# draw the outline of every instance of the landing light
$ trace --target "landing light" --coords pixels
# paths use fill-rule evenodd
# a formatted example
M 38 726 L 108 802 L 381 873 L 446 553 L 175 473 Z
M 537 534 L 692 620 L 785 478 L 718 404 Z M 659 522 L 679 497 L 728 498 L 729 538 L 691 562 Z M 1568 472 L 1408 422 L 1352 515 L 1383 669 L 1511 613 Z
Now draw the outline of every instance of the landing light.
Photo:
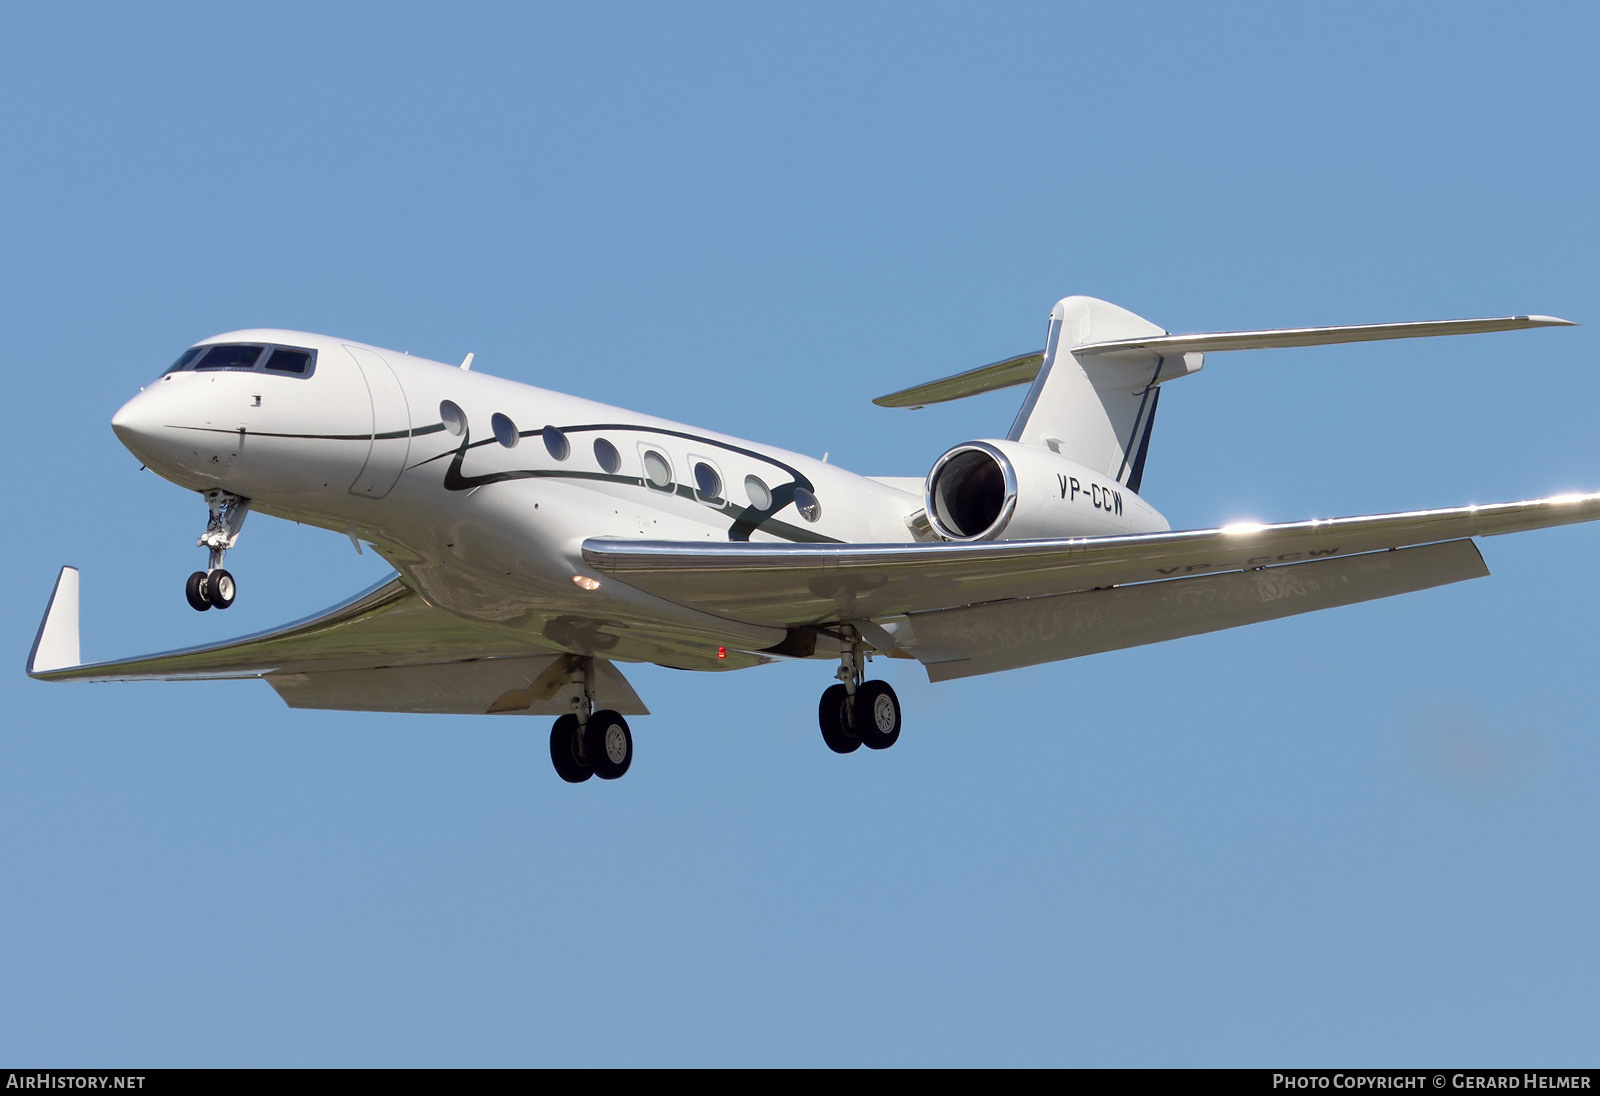
M 598 589 L 600 585 L 600 581 L 590 576 L 580 575 L 573 575 L 572 578 L 573 583 L 582 589 L 588 591 L 592 591 Z

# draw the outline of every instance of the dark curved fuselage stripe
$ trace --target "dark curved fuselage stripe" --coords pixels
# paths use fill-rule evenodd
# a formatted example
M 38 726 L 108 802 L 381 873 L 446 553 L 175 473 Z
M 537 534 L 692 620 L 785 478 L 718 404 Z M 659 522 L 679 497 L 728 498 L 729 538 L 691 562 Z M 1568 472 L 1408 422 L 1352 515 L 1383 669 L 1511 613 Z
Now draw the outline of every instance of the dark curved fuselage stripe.
M 699 499 L 691 486 L 677 483 L 670 493 L 712 507 L 732 521 L 728 534 L 731 541 L 748 541 L 750 533 L 758 529 L 794 542 L 837 543 L 837 539 L 772 519 L 774 515 L 792 502 L 797 488 L 813 489 L 813 484 L 802 472 L 787 463 L 760 452 L 688 432 L 637 424 L 603 423 L 555 427 L 566 434 L 606 431 L 633 432 L 671 436 L 745 456 L 776 467 L 793 477 L 792 482 L 771 488 L 773 506 L 763 511 L 752 506 L 738 507 L 724 501 L 719 504 Z M 612 482 L 646 488 L 645 479 L 601 472 L 555 469 L 521 469 L 467 476 L 460 471 L 467 450 L 498 443 L 494 438 L 472 442 L 466 432 L 460 445 L 408 466 L 411 471 L 444 457 L 453 457 L 442 484 L 450 492 L 514 480 L 540 478 Z M 444 422 L 411 429 L 370 434 L 338 435 L 236 430 L 211 427 L 176 427 L 196 431 L 304 440 L 373 441 L 425 436 L 446 430 Z M 542 429 L 519 431 L 519 439 L 543 434 Z

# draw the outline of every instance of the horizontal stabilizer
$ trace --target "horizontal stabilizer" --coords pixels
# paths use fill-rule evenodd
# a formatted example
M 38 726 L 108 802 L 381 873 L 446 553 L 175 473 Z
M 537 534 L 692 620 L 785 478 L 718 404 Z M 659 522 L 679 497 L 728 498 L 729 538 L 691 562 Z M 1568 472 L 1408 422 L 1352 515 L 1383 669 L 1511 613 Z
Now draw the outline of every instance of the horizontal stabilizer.
M 1550 316 L 1515 316 L 1509 317 L 1245 331 L 1168 335 L 1085 343 L 1071 348 L 1075 355 L 1096 355 L 1124 351 L 1139 351 L 1168 355 L 1184 353 L 1288 348 L 1369 341 L 1486 333 L 1552 326 L 1578 326 L 1574 322 Z
M 1572 321 L 1550 316 L 1533 315 L 1508 317 L 1186 334 L 1168 334 L 1082 343 L 1065 347 L 1078 357 L 1125 354 L 1174 356 L 1194 352 L 1202 353 L 1258 349 L 1276 349 L 1358 342 L 1485 333 L 1555 326 L 1578 326 Z M 1042 367 L 1045 352 L 1040 349 L 873 399 L 877 406 L 914 408 L 949 401 L 1033 382 Z
M 1032 383 L 1043 364 L 1043 350 L 1023 354 L 945 378 L 925 383 L 874 399 L 872 403 L 884 407 L 917 407 L 960 399 L 987 392 Z

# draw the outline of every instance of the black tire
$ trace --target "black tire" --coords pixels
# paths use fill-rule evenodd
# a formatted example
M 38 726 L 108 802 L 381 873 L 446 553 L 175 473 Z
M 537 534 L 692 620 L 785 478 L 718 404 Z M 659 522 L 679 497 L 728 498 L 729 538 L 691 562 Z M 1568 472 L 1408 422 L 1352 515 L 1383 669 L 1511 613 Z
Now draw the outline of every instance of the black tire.
M 237 591 L 236 584 L 230 572 L 219 568 L 208 575 L 205 580 L 206 597 L 211 606 L 218 609 L 227 609 L 233 604 Z
M 590 716 L 584 731 L 584 756 L 597 775 L 603 780 L 614 780 L 625 774 L 631 765 L 633 754 L 633 745 L 627 721 L 618 713 L 611 710 L 600 710 Z
M 189 605 L 196 611 L 205 611 L 211 608 L 211 604 L 207 596 L 206 585 L 208 576 L 205 572 L 197 571 L 190 575 L 186 583 L 185 595 Z
M 862 739 L 852 726 L 847 713 L 848 695 L 844 684 L 840 683 L 829 687 L 822 695 L 819 705 L 819 724 L 825 744 L 836 753 L 843 754 L 852 753 L 860 747 Z
M 872 680 L 863 683 L 857 691 L 855 702 L 855 724 L 865 745 L 874 750 L 887 749 L 897 741 L 901 728 L 901 708 L 895 692 L 887 682 Z
M 589 779 L 594 772 L 583 760 L 579 753 L 578 722 L 575 715 L 567 714 L 558 718 L 553 725 L 550 738 L 551 761 L 559 777 L 570 783 L 581 783 Z

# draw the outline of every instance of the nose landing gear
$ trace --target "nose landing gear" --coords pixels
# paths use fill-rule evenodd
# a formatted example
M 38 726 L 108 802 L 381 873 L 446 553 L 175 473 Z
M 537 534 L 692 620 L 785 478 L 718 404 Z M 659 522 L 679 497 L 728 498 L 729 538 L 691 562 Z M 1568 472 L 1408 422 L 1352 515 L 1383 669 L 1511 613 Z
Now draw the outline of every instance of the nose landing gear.
M 212 608 L 226 609 L 234 603 L 237 586 L 232 575 L 222 567 L 226 551 L 235 545 L 250 507 L 250 500 L 221 490 L 203 492 L 210 511 L 206 532 L 195 543 L 209 550 L 208 568 L 189 575 L 185 591 L 186 600 L 197 612 Z
M 862 745 L 875 750 L 887 749 L 897 741 L 901 730 L 901 709 L 896 694 L 889 684 L 880 680 L 864 680 L 865 646 L 854 628 L 847 628 L 847 640 L 840 652 L 839 682 L 824 691 L 819 706 L 819 724 L 825 744 L 836 753 L 852 753 Z

